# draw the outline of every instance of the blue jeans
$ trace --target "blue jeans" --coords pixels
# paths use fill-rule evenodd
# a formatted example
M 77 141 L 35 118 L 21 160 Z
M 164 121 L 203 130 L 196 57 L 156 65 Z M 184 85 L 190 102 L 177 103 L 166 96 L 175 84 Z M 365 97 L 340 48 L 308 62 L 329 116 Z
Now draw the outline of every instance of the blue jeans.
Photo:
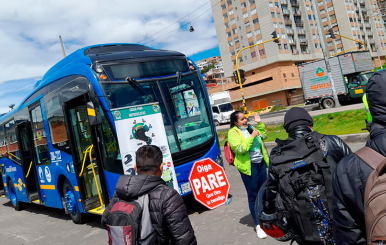
M 267 178 L 267 172 L 264 160 L 262 160 L 262 162 L 258 164 L 254 163 L 251 164 L 251 176 L 246 175 L 240 172 L 241 176 L 242 179 L 246 189 L 248 197 L 249 208 L 253 219 L 256 225 L 258 225 L 258 223 L 255 212 L 255 201 L 259 191 L 262 185 L 263 185 Z

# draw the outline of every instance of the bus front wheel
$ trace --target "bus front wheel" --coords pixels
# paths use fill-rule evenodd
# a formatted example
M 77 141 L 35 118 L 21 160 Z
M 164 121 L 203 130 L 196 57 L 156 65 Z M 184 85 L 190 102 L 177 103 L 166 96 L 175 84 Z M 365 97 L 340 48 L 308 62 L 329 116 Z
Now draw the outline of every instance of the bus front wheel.
M 16 211 L 18 211 L 22 210 L 23 205 L 24 204 L 17 200 L 17 198 L 16 191 L 14 186 L 11 180 L 9 180 L 8 185 L 9 193 L 12 205 Z
M 65 179 L 63 186 L 63 197 L 65 205 L 66 213 L 68 213 L 75 224 L 80 224 L 84 223 L 85 218 L 85 214 L 80 213 L 76 199 L 74 190 L 73 189 L 70 183 L 66 180 Z

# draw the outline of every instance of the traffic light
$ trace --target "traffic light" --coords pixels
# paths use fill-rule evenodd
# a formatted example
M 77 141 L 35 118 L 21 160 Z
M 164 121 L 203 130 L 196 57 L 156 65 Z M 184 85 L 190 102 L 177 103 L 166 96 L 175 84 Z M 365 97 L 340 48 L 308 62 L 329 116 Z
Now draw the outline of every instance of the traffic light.
M 245 75 L 244 73 L 246 72 L 242 69 L 239 69 L 239 71 L 242 85 L 246 80 L 245 77 Z M 238 73 L 237 75 L 237 70 L 233 72 L 233 75 L 235 79 L 235 83 L 238 84 L 239 84 Z
M 335 35 L 333 29 L 331 29 L 333 28 L 329 29 L 330 37 L 333 39 L 335 39 Z
M 246 81 L 244 72 L 246 72 L 242 69 L 239 69 L 240 76 L 241 80 L 241 82 L 243 85 L 245 81 Z
M 237 70 L 233 72 L 233 75 L 235 79 L 235 82 L 238 86 L 239 82 L 238 77 Z
M 277 40 L 275 40 L 272 42 L 279 43 L 279 40 L 278 39 L 275 38 L 278 38 L 276 31 L 275 31 L 271 33 L 272 37 L 272 39 L 276 39 Z
M 358 46 L 359 50 L 362 49 L 363 45 L 360 43 L 358 43 Z

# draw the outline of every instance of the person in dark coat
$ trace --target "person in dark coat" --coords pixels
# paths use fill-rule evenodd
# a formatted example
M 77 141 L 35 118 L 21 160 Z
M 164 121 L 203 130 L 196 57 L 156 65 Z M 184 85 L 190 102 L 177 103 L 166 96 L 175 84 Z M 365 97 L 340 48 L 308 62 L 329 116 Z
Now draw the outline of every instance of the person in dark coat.
M 364 193 L 367 180 L 373 169 L 364 162 L 355 154 L 350 154 L 340 161 L 333 176 L 333 188 L 334 192 L 333 205 L 333 215 L 334 219 L 333 226 L 336 243 L 340 245 L 353 244 L 366 244 L 366 230 L 364 212 Z M 368 120 L 367 127 L 370 132 L 370 139 L 365 145 L 371 148 L 386 157 L 386 70 L 375 73 L 370 79 L 366 89 L 366 93 L 368 108 Z
M 285 114 L 284 121 L 284 127 L 289 136 L 286 141 L 289 143 L 296 140 L 301 138 L 310 133 L 313 132 L 313 119 L 305 109 L 301 108 L 292 108 Z M 351 150 L 347 144 L 341 140 L 338 136 L 332 135 L 325 135 L 322 139 L 325 143 L 327 150 L 327 156 L 337 163 L 345 156 L 351 153 Z M 279 192 L 279 178 L 270 161 L 270 165 L 268 170 L 267 189 L 265 195 L 266 195 L 267 209 L 266 211 L 273 213 L 275 212 L 276 202 L 277 193 Z M 279 145 L 273 148 L 270 155 L 273 156 L 281 149 Z
M 102 217 L 102 226 L 106 229 L 106 216 L 110 212 L 112 207 L 119 199 L 124 200 L 134 199 L 149 192 L 149 208 L 152 224 L 157 234 L 157 244 L 162 245 L 167 245 L 171 244 L 180 245 L 193 245 L 197 244 L 196 238 L 185 206 L 182 198 L 176 190 L 167 186 L 165 182 L 162 178 L 163 165 L 162 161 L 163 157 L 161 150 L 157 146 L 151 145 L 145 145 L 138 149 L 136 153 L 136 162 L 135 169 L 139 175 L 132 175 L 122 176 L 119 178 L 113 198 L 107 207 Z

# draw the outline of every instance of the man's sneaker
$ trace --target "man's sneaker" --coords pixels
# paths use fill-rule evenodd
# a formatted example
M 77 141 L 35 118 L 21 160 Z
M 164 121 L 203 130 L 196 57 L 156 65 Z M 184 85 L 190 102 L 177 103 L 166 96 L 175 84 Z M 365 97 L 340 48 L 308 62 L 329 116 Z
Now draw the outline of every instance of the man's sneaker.
M 267 238 L 267 236 L 263 229 L 258 225 L 256 226 L 256 230 L 258 238 L 263 239 Z

